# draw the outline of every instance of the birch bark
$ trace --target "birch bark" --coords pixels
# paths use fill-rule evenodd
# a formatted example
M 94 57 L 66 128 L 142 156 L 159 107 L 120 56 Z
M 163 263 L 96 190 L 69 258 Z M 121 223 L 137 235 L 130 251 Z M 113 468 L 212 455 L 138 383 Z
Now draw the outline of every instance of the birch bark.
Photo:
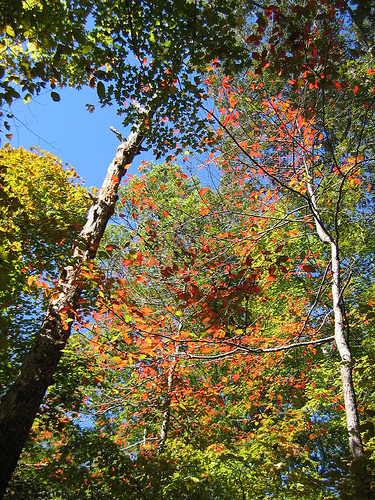
M 354 362 L 348 341 L 345 334 L 344 321 L 341 304 L 342 296 L 340 261 L 339 252 L 338 235 L 337 233 L 335 241 L 324 226 L 318 207 L 314 191 L 314 186 L 310 179 L 310 173 L 306 166 L 307 186 L 310 206 L 314 220 L 318 236 L 323 243 L 330 245 L 331 260 L 332 266 L 332 302 L 334 318 L 334 337 L 341 360 L 341 374 L 342 388 L 344 400 L 350 451 L 355 460 L 363 458 L 365 453 L 360 433 L 360 426 L 352 373 Z

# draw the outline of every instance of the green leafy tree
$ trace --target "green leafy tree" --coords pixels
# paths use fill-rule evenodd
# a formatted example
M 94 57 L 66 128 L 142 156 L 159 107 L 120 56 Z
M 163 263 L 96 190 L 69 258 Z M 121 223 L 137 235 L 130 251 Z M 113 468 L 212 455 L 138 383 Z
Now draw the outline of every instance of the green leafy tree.
M 78 234 L 90 202 L 87 190 L 80 186 L 78 176 L 72 168 L 64 168 L 60 160 L 51 154 L 36 150 L 28 151 L 7 146 L 0 150 L 1 175 L 0 179 L 1 215 L 1 280 L 0 285 L 1 317 L 1 375 L 2 393 L 14 378 L 35 334 L 35 330 L 41 318 L 44 305 L 53 291 L 58 267 L 69 258 L 71 246 Z

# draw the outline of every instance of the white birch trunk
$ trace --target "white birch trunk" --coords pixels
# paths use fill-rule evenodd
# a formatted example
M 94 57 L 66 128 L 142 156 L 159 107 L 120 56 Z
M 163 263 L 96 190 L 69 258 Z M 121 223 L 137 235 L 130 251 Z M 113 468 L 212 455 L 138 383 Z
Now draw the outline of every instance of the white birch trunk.
M 341 298 L 340 269 L 340 264 L 338 248 L 336 243 L 332 241 L 331 246 L 332 272 L 332 294 L 334 317 L 335 335 L 335 340 L 341 359 L 341 376 L 346 416 L 347 428 L 349 436 L 349 444 L 351 453 L 354 459 L 358 459 L 364 457 L 364 451 L 360 433 L 360 425 L 354 387 L 352 376 L 352 370 L 354 362 L 347 339 L 345 334 L 343 312 L 340 304 Z
M 360 426 L 352 373 L 354 362 L 348 342 L 345 334 L 343 312 L 340 304 L 342 299 L 340 259 L 339 257 L 338 234 L 335 242 L 324 226 L 318 208 L 313 185 L 310 179 L 310 174 L 306 165 L 306 173 L 308 177 L 307 184 L 310 202 L 310 206 L 314 220 L 318 236 L 323 243 L 330 244 L 332 268 L 332 296 L 334 319 L 334 335 L 335 341 L 341 360 L 341 372 L 342 388 L 344 400 L 348 435 L 349 435 L 349 445 L 352 456 L 356 460 L 360 459 L 364 457 L 364 450 L 360 433 Z

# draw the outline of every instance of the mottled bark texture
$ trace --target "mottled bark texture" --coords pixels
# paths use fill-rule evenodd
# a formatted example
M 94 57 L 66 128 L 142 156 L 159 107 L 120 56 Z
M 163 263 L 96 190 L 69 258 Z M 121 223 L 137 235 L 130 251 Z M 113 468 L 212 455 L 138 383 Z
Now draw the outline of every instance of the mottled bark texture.
M 50 301 L 44 321 L 14 383 L 1 400 L 0 409 L 0 499 L 4 494 L 45 394 L 55 372 L 63 350 L 71 333 L 71 324 L 78 306 L 78 300 L 82 291 L 81 268 L 82 264 L 95 257 L 96 251 L 110 217 L 113 215 L 119 186 L 121 180 L 135 156 L 139 154 L 143 138 L 140 132 L 136 131 L 120 144 L 110 165 L 97 199 L 88 212 L 87 221 L 79 236 L 77 245 L 74 249 L 72 263 L 63 269 L 58 280 L 57 288 L 59 295 Z

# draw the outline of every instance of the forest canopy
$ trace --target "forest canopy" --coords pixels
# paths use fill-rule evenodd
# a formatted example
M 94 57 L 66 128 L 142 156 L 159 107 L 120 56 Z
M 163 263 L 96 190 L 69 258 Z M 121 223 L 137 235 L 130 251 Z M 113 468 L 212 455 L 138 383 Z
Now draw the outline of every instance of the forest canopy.
M 5 107 L 20 98 L 27 102 L 46 88 L 59 106 L 59 87 L 95 87 L 101 104 L 113 108 L 132 129 L 129 135 L 115 130 L 119 143 L 101 189 L 93 193 L 83 188 L 74 171 L 49 153 L 5 146 L 0 151 L 0 272 L 1 316 L 0 497 L 8 499 L 249 499 L 371 499 L 375 496 L 374 289 L 374 9 L 371 2 L 313 0 L 285 2 L 198 2 L 38 1 L 7 4 L 1 14 L 0 98 L 5 140 L 10 141 L 12 132 Z M 135 158 L 146 149 L 153 151 L 154 161 L 142 162 L 137 174 L 126 173 Z

